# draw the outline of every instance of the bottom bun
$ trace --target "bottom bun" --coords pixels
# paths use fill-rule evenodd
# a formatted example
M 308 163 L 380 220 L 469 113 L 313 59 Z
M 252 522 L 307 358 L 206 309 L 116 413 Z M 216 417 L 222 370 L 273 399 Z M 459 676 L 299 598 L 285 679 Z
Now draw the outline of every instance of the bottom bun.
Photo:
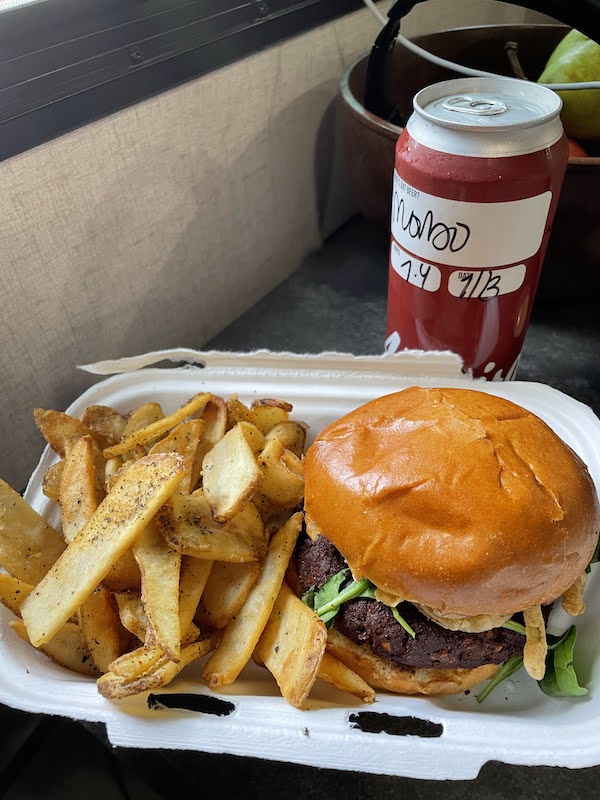
M 499 668 L 498 664 L 486 664 L 472 669 L 450 668 L 419 668 L 398 666 L 377 656 L 367 647 L 355 644 L 333 628 L 328 631 L 327 652 L 350 668 L 367 682 L 373 689 L 380 689 L 403 695 L 450 695 L 463 692 L 490 678 Z

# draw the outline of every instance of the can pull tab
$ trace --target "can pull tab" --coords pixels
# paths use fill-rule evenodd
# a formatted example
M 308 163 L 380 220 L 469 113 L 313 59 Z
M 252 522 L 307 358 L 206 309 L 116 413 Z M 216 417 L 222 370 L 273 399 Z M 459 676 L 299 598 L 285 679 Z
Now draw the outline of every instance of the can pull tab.
M 507 105 L 499 99 L 480 97 L 473 98 L 467 95 L 459 95 L 446 99 L 442 104 L 443 108 L 450 111 L 469 114 L 477 116 L 488 116 L 501 114 L 508 111 Z

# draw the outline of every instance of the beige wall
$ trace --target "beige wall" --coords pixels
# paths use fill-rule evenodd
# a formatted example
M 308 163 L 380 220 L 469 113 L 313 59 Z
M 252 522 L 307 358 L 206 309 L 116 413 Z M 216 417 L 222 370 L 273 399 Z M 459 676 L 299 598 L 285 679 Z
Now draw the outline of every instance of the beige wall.
M 31 421 L 32 406 L 63 408 L 90 382 L 74 365 L 174 345 L 199 347 L 294 270 L 307 252 L 319 246 L 324 232 L 331 231 L 353 212 L 334 138 L 332 104 L 343 68 L 358 54 L 370 48 L 378 27 L 366 9 L 286 42 L 0 164 L 0 252 L 2 260 L 1 368 L 3 444 L 0 450 L 0 475 L 21 489 L 43 444 Z M 406 32 L 522 17 L 522 11 L 501 3 L 445 0 L 423 4 L 407 18 Z M 331 165 L 323 175 L 315 176 L 315 163 Z

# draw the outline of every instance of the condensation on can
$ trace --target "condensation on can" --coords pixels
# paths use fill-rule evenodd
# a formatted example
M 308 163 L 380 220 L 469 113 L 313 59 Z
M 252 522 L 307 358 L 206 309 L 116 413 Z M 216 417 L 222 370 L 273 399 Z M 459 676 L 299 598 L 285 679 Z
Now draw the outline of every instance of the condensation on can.
M 568 157 L 568 146 L 560 120 L 561 99 L 554 92 L 538 85 L 508 78 L 465 78 L 428 86 L 414 97 L 414 111 L 397 143 L 392 206 L 386 349 L 452 350 L 462 356 L 465 370 L 486 378 L 500 380 L 514 377 L 529 319 Z

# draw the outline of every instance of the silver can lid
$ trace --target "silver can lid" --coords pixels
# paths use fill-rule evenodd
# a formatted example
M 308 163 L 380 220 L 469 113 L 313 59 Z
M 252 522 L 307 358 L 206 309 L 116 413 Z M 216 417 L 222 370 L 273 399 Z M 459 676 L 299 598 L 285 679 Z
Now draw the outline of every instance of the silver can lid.
M 537 84 L 518 79 L 497 77 L 474 77 L 445 81 L 428 86 L 417 93 L 413 102 L 415 112 L 428 121 L 440 126 L 457 130 L 474 130 L 489 129 L 497 132 L 507 130 L 521 130 L 544 124 L 558 117 L 562 107 L 562 99 L 553 91 Z

